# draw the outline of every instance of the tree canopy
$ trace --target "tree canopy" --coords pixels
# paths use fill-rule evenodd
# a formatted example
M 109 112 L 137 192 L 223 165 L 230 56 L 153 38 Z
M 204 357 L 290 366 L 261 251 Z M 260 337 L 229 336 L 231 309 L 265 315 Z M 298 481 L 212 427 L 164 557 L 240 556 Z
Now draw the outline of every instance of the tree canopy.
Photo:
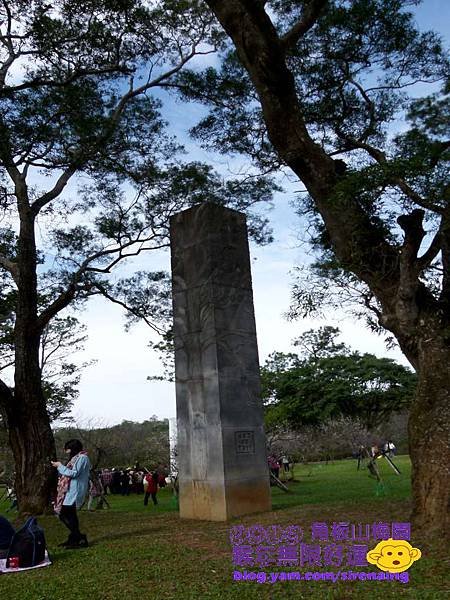
M 162 102 L 157 93 L 189 62 L 214 50 L 224 37 L 210 15 L 198 2 L 157 1 L 150 5 L 140 0 L 115 3 L 95 1 L 86 4 L 61 0 L 50 4 L 43 2 L 3 2 L 2 41 L 0 48 L 0 173 L 2 189 L 0 240 L 1 313 L 0 342 L 11 367 L 15 362 L 18 330 L 23 326 L 20 314 L 35 312 L 35 323 L 26 325 L 40 334 L 41 354 L 50 328 L 61 327 L 63 321 L 52 322 L 65 307 L 82 308 L 88 297 L 99 294 L 127 309 L 128 323 L 143 320 L 158 333 L 164 333 L 170 320 L 170 287 L 167 273 L 138 271 L 128 277 L 110 276 L 120 265 L 144 252 L 168 247 L 169 218 L 172 214 L 197 203 L 212 201 L 249 211 L 249 233 L 261 243 L 271 239 L 266 221 L 251 213 L 253 204 L 268 200 L 276 186 L 266 177 L 225 179 L 206 164 L 185 160 L 183 148 L 170 134 L 161 113 Z M 45 397 L 60 395 L 62 390 L 45 382 Z M 21 298 L 26 296 L 24 309 L 20 310 Z M 32 247 L 24 248 L 31 235 Z
M 392 414 L 403 411 L 410 405 L 416 385 L 416 377 L 409 369 L 388 358 L 380 358 L 368 353 L 360 354 L 341 344 L 334 343 L 334 339 L 340 332 L 337 328 L 325 327 L 318 330 L 308 330 L 299 339 L 299 345 L 305 349 L 302 355 L 273 353 L 261 370 L 266 425 L 270 427 L 286 425 L 293 429 L 306 425 L 320 425 L 331 419 L 346 417 L 357 419 L 370 431 L 388 420 Z M 325 339 L 331 342 L 327 349 L 322 343 Z
M 38 237 L 40 270 L 37 284 L 46 290 L 40 297 L 39 330 L 45 327 L 51 318 L 71 302 L 80 303 L 91 294 L 114 297 L 106 276 L 120 261 L 148 250 L 167 246 L 168 220 L 170 214 L 187 206 L 207 200 L 245 207 L 271 196 L 272 184 L 262 177 L 255 182 L 225 181 L 208 166 L 182 160 L 182 148 L 168 133 L 160 112 L 161 101 L 149 93 L 171 79 L 185 64 L 217 43 L 220 36 L 209 15 L 195 3 L 157 2 L 150 7 L 141 2 L 110 3 L 90 2 L 89 10 L 81 3 L 60 1 L 51 5 L 41 2 L 4 3 L 3 85 L 0 90 L 1 124 L 0 151 L 2 162 L 4 224 L 12 223 L 28 207 L 33 219 L 38 218 L 43 235 Z M 18 239 L 8 227 L 2 227 L 0 263 L 12 283 L 18 278 Z M 114 287 L 118 297 L 125 305 L 129 286 L 146 286 L 150 297 L 165 281 L 162 273 L 147 276 L 142 274 Z M 141 296 L 137 305 L 148 310 L 148 323 L 157 328 L 155 322 L 165 316 Z M 76 174 L 78 191 L 66 187 Z M 265 235 L 255 223 L 252 231 L 262 239 Z

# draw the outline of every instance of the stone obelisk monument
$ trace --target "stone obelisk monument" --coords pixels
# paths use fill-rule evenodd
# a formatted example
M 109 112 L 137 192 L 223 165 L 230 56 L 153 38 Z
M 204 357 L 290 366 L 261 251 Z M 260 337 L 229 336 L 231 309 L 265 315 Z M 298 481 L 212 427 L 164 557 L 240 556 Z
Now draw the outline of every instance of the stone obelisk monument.
M 235 516 L 271 509 L 270 491 L 260 390 L 260 379 L 246 222 L 243 214 L 208 202 L 180 213 L 171 218 L 171 238 L 177 416 L 177 456 L 179 475 L 180 516 L 184 518 L 223 521 Z

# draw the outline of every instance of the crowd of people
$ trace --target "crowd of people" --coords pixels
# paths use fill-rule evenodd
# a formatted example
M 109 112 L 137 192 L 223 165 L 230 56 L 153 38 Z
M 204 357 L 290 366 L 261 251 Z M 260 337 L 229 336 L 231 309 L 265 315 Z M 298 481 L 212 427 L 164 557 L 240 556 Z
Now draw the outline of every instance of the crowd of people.
M 132 494 L 143 494 L 148 484 L 148 475 L 153 474 L 159 488 L 167 486 L 167 480 L 169 473 L 168 467 L 160 464 L 152 472 L 145 468 L 138 467 L 125 469 L 105 468 L 96 473 L 96 480 L 95 487 L 99 488 L 103 488 L 105 494 L 115 494 L 125 496 Z
M 105 468 L 96 472 L 91 472 L 89 484 L 88 504 L 86 508 L 90 511 L 110 507 L 107 497 L 108 494 L 127 496 L 131 494 L 144 494 L 144 505 L 147 506 L 150 495 L 154 505 L 158 504 L 156 496 L 158 489 L 166 486 L 168 481 L 168 470 L 167 466 L 159 465 L 156 469 L 151 471 L 145 468 L 137 468 L 139 467 L 125 469 Z

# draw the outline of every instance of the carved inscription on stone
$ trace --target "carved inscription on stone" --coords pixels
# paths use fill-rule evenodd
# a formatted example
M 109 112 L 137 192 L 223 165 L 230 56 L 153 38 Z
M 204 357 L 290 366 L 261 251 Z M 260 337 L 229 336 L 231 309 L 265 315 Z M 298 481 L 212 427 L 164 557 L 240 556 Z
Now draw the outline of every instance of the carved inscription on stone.
M 255 450 L 254 435 L 254 431 L 236 431 L 235 434 L 235 446 L 237 454 L 254 454 Z

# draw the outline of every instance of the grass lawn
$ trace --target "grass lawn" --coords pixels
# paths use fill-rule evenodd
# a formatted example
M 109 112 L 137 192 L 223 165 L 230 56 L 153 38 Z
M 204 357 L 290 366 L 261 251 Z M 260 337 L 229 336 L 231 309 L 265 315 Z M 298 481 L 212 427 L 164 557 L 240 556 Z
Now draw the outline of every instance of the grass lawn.
M 255 581 L 233 581 L 233 571 L 239 569 L 233 565 L 229 534 L 230 525 L 300 525 L 305 532 L 305 542 L 311 543 L 309 528 L 314 521 L 360 523 L 408 521 L 410 507 L 409 460 L 405 455 L 395 460 L 403 475 L 397 477 L 386 464 L 380 465 L 385 481 L 385 490 L 380 490 L 365 470 L 356 472 L 356 461 L 338 461 L 332 464 L 297 465 L 295 472 L 297 482 L 289 482 L 290 494 L 273 487 L 273 511 L 236 519 L 229 524 L 191 521 L 181 521 L 169 490 L 163 490 L 158 493 L 159 505 L 143 507 L 143 496 L 110 497 L 111 509 L 89 513 L 83 509 L 80 514 L 81 529 L 86 532 L 91 543 L 90 548 L 71 551 L 57 548 L 57 544 L 66 538 L 66 530 L 56 517 L 39 517 L 39 523 L 44 527 L 49 548 L 54 564 L 41 570 L 0 575 L 0 600 L 132 600 L 136 598 L 189 600 L 194 599 L 284 600 L 290 598 L 334 599 L 344 600 L 348 598 L 387 599 L 391 598 L 442 599 L 450 597 L 449 558 L 423 549 L 423 557 L 409 569 L 409 584 L 398 581 L 360 581 L 342 582 L 296 581 L 259 584 Z M 332 571 L 330 567 L 256 567 L 241 567 L 240 571 Z M 378 571 L 373 565 L 366 567 L 341 567 L 341 570 Z M 411 543 L 421 548 L 421 540 L 415 539 L 413 531 Z M 372 538 L 368 545 L 373 548 L 376 543 Z M 0 508 L 2 515 L 6 507 L 4 503 Z

